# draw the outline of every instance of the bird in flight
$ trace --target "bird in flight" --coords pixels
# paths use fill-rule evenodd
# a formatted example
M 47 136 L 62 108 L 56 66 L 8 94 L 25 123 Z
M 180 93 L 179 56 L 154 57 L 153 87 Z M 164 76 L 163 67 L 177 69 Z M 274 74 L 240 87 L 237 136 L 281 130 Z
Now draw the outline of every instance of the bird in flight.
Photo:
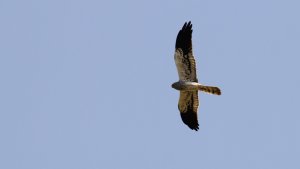
M 198 91 L 202 91 L 208 93 L 217 95 L 221 95 L 221 91 L 218 87 L 208 86 L 203 85 L 199 83 L 197 78 L 196 71 L 196 65 L 195 60 L 193 55 L 192 44 L 192 26 L 191 22 L 189 22 L 184 24 L 182 28 L 179 32 L 177 36 L 175 48 L 175 53 L 174 57 L 179 77 L 179 81 L 172 84 L 172 88 L 180 91 L 180 95 L 179 99 L 178 108 L 180 112 L 182 120 L 187 126 L 193 130 L 198 130 L 199 126 L 197 118 L 197 111 L 199 104 L 198 95 Z

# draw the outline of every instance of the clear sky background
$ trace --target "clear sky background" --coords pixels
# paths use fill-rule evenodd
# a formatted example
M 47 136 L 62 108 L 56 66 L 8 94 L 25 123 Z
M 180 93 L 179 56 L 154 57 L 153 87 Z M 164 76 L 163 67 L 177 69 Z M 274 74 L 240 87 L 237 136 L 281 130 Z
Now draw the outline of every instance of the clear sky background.
M 296 0 L 253 0 L 249 1 L 233 0 L 191 0 L 187 1 L 159 0 L 146 1 L 130 0 L 125 1 L 73 0 L 30 0 L 26 1 L 0 0 L 0 7 L 0 137 L 0 169 L 208 169 L 300 169 L 300 110 L 299 106 L 300 84 L 300 20 L 300 2 Z M 193 24 L 193 43 L 199 81 L 204 84 L 219 86 L 222 90 L 222 97 L 200 93 L 199 121 L 201 129 L 196 133 L 182 123 L 177 106 L 179 94 L 169 86 L 178 79 L 173 56 L 176 37 L 184 22 L 191 20 Z

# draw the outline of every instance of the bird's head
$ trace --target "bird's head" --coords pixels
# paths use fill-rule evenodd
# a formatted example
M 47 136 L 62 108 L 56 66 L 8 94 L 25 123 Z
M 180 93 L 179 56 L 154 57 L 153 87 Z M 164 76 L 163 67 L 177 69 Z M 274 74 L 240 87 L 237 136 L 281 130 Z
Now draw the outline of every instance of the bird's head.
M 171 87 L 177 90 L 179 90 L 180 85 L 179 87 L 180 84 L 177 82 L 176 82 L 172 84 Z

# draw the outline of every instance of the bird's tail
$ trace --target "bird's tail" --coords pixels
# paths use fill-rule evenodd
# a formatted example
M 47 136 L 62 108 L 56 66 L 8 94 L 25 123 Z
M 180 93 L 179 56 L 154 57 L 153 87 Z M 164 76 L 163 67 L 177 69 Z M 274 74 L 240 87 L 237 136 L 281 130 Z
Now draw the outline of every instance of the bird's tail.
M 221 95 L 221 91 L 218 87 L 210 86 L 199 85 L 198 88 L 198 90 L 205 92 L 210 94 Z

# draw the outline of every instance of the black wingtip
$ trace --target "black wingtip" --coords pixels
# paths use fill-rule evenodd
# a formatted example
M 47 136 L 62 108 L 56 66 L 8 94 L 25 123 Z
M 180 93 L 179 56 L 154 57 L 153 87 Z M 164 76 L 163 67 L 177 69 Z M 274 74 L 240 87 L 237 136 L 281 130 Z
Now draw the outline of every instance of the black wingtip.
M 176 48 L 181 48 L 184 54 L 187 54 L 192 47 L 192 31 L 193 33 L 191 21 L 187 22 L 185 22 L 182 28 L 179 32 L 177 36 L 175 48 L 178 49 Z
M 181 113 L 181 117 L 183 122 L 191 129 L 197 131 L 199 130 L 199 126 L 197 118 L 197 114 L 193 112 L 187 112 L 185 113 Z

